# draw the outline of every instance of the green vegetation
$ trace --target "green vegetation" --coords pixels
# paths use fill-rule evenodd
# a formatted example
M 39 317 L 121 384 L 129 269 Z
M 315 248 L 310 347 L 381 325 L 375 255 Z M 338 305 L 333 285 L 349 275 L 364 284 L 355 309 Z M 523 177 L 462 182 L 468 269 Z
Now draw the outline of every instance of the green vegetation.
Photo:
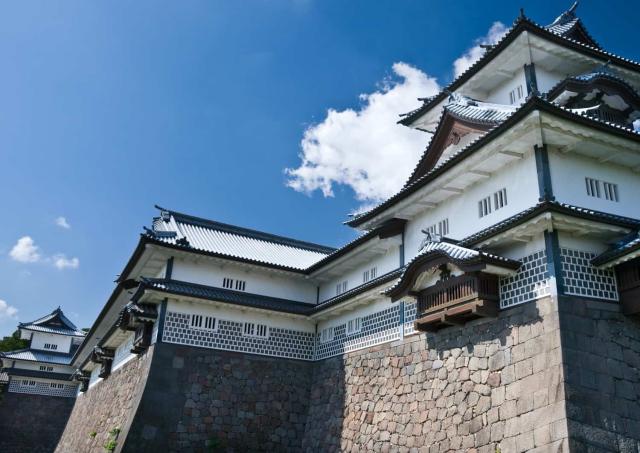
M 110 437 L 108 441 L 104 444 L 104 448 L 107 453 L 111 453 L 111 452 L 115 451 L 117 444 L 117 439 L 121 430 L 117 427 L 108 432 Z
M 29 343 L 28 340 L 20 340 L 20 334 L 17 329 L 11 336 L 7 336 L 0 340 L 0 351 L 4 352 L 27 348 Z
M 95 431 L 93 431 L 89 433 L 89 435 L 91 438 L 95 438 L 97 434 L 97 432 Z

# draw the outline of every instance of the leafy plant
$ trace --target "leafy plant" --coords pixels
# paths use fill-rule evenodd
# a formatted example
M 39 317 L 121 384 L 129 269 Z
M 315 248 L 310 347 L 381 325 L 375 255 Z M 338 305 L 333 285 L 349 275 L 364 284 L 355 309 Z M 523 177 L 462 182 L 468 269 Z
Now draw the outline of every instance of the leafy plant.
M 116 427 L 109 431 L 109 435 L 110 437 L 108 441 L 104 444 L 104 448 L 107 453 L 112 453 L 110 452 L 116 451 L 115 450 L 117 446 L 117 439 L 121 431 L 119 427 Z
M 89 435 L 91 438 L 95 438 L 97 434 L 97 432 L 95 431 L 93 431 L 89 433 Z

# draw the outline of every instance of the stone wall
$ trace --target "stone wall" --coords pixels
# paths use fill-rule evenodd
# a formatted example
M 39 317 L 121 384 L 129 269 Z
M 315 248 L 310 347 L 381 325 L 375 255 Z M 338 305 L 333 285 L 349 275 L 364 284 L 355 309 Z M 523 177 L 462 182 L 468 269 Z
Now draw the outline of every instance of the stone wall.
M 309 362 L 168 344 L 157 344 L 147 386 L 137 414 L 124 447 L 124 451 L 177 451 L 300 451 L 308 405 L 311 366 Z
M 67 398 L 6 392 L 0 394 L 0 452 L 7 453 L 48 453 L 53 451 L 65 427 L 66 421 L 73 407 L 74 398 Z
M 111 437 L 109 432 L 116 428 L 121 430 L 116 451 L 120 451 L 127 436 L 147 380 L 148 371 L 154 352 L 154 345 L 146 353 L 131 360 L 115 371 L 103 381 L 99 382 L 77 397 L 66 427 L 55 452 L 63 453 L 78 452 L 86 453 L 90 452 L 105 453 L 104 445 Z M 162 410 L 170 410 L 168 407 Z
M 309 412 L 303 446 L 303 451 L 422 451 L 437 452 L 460 451 L 495 453 L 499 447 L 502 453 L 529 451 L 568 451 L 558 313 L 556 299 L 545 299 L 503 310 L 498 318 L 475 321 L 462 327 L 448 328 L 436 334 L 414 336 L 395 342 L 314 363 Z
M 562 297 L 559 304 L 564 368 L 567 411 L 569 421 L 568 425 L 572 451 L 589 452 L 640 452 L 640 321 L 621 314 L 617 304 L 599 302 L 570 297 Z

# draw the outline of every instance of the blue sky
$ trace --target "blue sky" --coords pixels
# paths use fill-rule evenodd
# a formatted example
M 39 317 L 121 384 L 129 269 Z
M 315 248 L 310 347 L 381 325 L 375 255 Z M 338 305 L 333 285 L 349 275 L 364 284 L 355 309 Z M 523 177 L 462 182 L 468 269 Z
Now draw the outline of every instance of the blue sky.
M 367 128 L 376 128 L 385 105 L 417 106 L 412 99 L 397 100 L 451 81 L 454 61 L 474 46 L 497 21 L 510 25 L 523 5 L 528 16 L 541 23 L 551 22 L 569 3 L 558 7 L 556 2 L 468 2 L 302 0 L 246 1 L 129 2 L 3 2 L 0 6 L 0 191 L 4 211 L 0 229 L 0 302 L 0 335 L 11 333 L 18 321 L 29 321 L 60 305 L 80 327 L 89 327 L 113 288 L 113 282 L 133 250 L 142 229 L 156 213 L 153 204 L 231 223 L 335 246 L 354 238 L 354 232 L 341 225 L 347 213 L 382 196 L 375 189 L 386 181 L 384 175 L 368 176 L 369 162 L 396 152 L 389 142 L 378 147 L 366 142 Z M 640 61 L 636 37 L 638 10 L 632 1 L 583 2 L 577 10 L 594 37 L 608 50 Z M 356 183 L 336 170 L 319 189 L 306 194 L 286 186 L 293 176 L 284 170 L 300 168 L 301 141 L 306 136 L 309 153 L 328 143 L 344 147 L 338 158 L 356 162 Z M 428 138 L 394 131 L 412 152 L 397 151 L 399 160 L 409 161 L 425 145 Z M 346 138 L 324 121 L 332 108 L 338 123 L 360 129 L 360 133 Z M 319 188 L 317 182 L 299 181 L 298 189 Z M 367 103 L 377 103 L 377 110 L 366 116 Z M 20 239 L 28 236 L 17 253 L 10 254 Z M 389 180 L 402 181 L 404 170 Z

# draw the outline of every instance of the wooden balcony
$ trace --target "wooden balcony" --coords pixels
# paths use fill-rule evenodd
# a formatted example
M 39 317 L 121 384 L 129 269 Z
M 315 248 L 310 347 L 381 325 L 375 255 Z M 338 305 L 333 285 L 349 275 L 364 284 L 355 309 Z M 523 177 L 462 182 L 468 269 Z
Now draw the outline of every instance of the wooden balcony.
M 415 328 L 422 331 L 435 331 L 453 325 L 460 325 L 479 317 L 496 316 L 499 308 L 499 284 L 497 276 L 480 272 L 473 272 L 438 282 L 434 285 L 417 293 L 418 301 Z

